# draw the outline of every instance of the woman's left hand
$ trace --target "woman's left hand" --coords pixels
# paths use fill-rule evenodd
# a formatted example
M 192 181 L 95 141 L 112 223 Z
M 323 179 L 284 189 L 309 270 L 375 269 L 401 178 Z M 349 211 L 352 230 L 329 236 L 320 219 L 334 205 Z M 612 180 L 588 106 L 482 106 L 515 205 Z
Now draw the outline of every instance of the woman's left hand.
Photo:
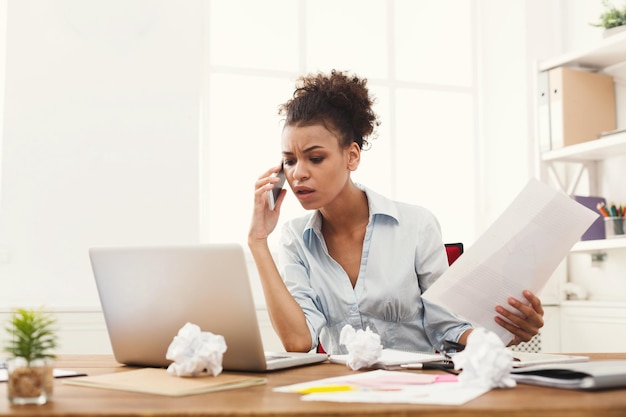
M 516 312 L 510 311 L 499 305 L 496 308 L 496 312 L 501 315 L 495 317 L 495 321 L 515 336 L 509 345 L 516 345 L 522 342 L 527 342 L 534 336 L 538 334 L 539 330 L 544 324 L 543 316 L 544 312 L 540 299 L 530 291 L 526 290 L 522 293 L 526 299 L 531 304 L 524 303 L 512 297 L 507 300 L 509 304 Z

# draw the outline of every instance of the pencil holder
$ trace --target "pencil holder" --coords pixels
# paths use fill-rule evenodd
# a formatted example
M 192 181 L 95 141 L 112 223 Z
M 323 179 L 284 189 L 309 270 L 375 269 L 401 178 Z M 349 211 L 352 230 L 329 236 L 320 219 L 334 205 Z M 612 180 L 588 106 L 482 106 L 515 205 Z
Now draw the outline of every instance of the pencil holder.
M 605 220 L 605 228 L 606 238 L 614 238 L 625 237 L 624 226 L 624 217 L 607 217 L 603 220 Z

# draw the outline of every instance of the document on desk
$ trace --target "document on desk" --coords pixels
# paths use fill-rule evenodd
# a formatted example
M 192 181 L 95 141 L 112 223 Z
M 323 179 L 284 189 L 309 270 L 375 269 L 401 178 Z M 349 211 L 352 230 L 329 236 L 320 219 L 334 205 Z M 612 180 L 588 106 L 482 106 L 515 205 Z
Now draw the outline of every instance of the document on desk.
M 486 387 L 459 383 L 456 375 L 448 374 L 425 374 L 399 371 L 379 370 L 373 370 L 317 380 L 274 388 L 275 392 L 296 393 L 302 395 L 301 400 L 307 401 L 353 402 L 384 403 L 435 404 L 442 405 L 462 405 L 489 391 Z
M 567 196 L 536 180 L 532 179 L 497 220 L 488 229 L 423 295 L 424 299 L 442 306 L 471 322 L 476 327 L 482 327 L 497 334 L 506 345 L 512 340 L 512 334 L 494 322 L 495 306 L 500 305 L 512 311 L 506 300 L 512 296 L 524 302 L 523 291 L 528 290 L 538 294 L 567 253 L 599 215 Z

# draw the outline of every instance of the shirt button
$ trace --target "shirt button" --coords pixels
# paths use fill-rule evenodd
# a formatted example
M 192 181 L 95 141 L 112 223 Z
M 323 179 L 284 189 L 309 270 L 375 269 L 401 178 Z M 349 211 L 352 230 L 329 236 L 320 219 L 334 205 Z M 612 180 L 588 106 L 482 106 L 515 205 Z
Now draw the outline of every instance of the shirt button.
M 356 313 L 358 311 L 358 307 L 357 306 L 353 306 L 350 308 L 350 312 L 352 313 Z

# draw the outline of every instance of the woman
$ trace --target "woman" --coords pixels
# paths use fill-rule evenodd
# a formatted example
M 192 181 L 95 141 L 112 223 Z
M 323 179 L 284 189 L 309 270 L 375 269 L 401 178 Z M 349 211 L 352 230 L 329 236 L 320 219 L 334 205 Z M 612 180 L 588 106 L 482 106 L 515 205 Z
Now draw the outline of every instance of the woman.
M 448 267 L 439 225 L 434 216 L 422 207 L 392 201 L 351 180 L 351 172 L 358 168 L 362 149 L 369 144 L 366 138 L 372 136 L 378 123 L 365 80 L 343 72 L 333 71 L 300 78 L 292 99 L 281 105 L 279 113 L 285 117 L 282 140 L 282 168 L 291 189 L 303 207 L 314 212 L 285 223 L 280 242 L 279 270 L 268 247 L 267 238 L 276 227 L 286 190 L 281 191 L 273 211 L 269 208 L 266 194 L 280 180 L 275 176 L 281 166 L 270 168 L 256 181 L 254 208 L 248 243 L 257 266 L 272 324 L 287 351 L 311 351 L 320 341 L 328 353 L 347 353 L 338 341 L 341 330 L 348 323 L 356 329 L 369 328 L 380 336 L 383 347 L 417 351 L 429 351 L 440 348 L 444 339 L 465 344 L 472 327 L 444 309 L 422 299 L 421 295 Z M 514 314 L 498 305 L 494 319 L 514 335 L 512 344 L 530 340 L 544 323 L 540 299 L 526 290 L 524 302 L 511 298 L 509 303 L 518 314 Z

